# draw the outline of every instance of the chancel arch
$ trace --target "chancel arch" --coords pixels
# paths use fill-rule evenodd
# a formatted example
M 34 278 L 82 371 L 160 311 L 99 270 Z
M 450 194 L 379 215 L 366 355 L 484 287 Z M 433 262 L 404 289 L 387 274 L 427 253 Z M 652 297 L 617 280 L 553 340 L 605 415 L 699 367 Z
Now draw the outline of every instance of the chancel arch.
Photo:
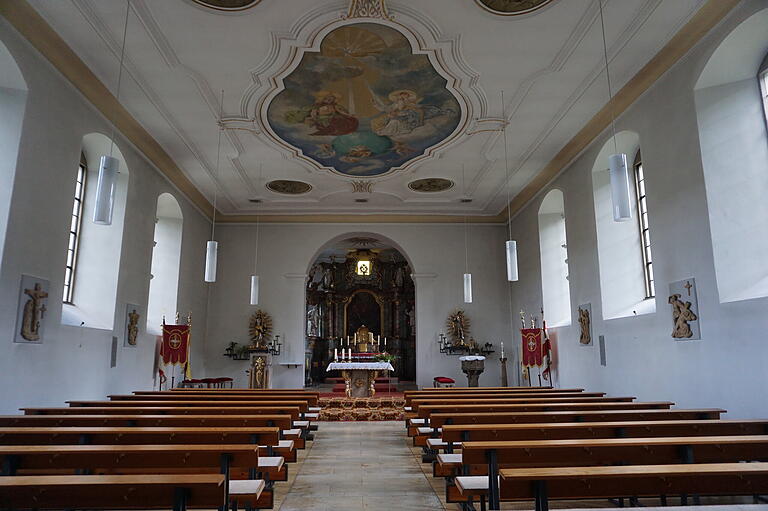
M 0 258 L 1 262 L 2 256 L 15 175 L 25 109 L 27 98 L 27 84 L 14 58 L 4 45 L 0 42 L 0 206 Z
M 147 316 L 147 332 L 156 335 L 161 334 L 161 327 L 164 316 L 171 323 L 177 311 L 178 284 L 181 253 L 183 226 L 183 214 L 176 198 L 171 193 L 163 193 L 158 197 L 155 224 Z
M 611 319 L 653 313 L 656 309 L 655 299 L 648 296 L 647 292 L 643 253 L 644 248 L 638 221 L 638 200 L 631 201 L 632 221 L 616 222 L 613 218 L 608 161 L 609 154 L 624 153 L 631 159 L 640 151 L 640 139 L 638 133 L 631 131 L 621 131 L 607 141 L 603 146 L 595 160 L 592 171 L 592 182 L 598 250 L 600 285 L 603 315 L 604 319 Z M 637 197 L 634 180 L 630 180 L 631 197 Z
M 306 292 L 306 335 L 307 357 L 311 361 L 307 368 L 307 379 L 316 384 L 326 379 L 325 368 L 334 355 L 334 349 L 349 349 L 368 352 L 386 352 L 395 356 L 393 376 L 401 381 L 416 381 L 415 285 L 411 275 L 413 268 L 403 252 L 387 239 L 369 234 L 339 236 L 324 246 L 314 257 L 308 273 Z M 369 332 L 372 337 L 364 340 L 361 332 Z M 358 343 L 354 341 L 358 333 Z
M 79 168 L 78 162 L 72 162 L 73 175 L 72 186 L 73 202 L 77 202 L 77 187 L 83 187 L 80 224 L 77 237 L 74 274 L 71 280 L 72 290 L 70 300 L 63 304 L 62 324 L 111 330 L 114 325 L 120 262 L 122 252 L 124 220 L 128 193 L 129 171 L 124 157 L 118 146 L 102 133 L 88 133 L 82 140 L 82 161 L 85 165 L 84 178 L 80 184 L 74 171 Z M 114 199 L 114 207 L 111 225 L 102 225 L 92 222 L 97 186 L 100 160 L 102 156 L 111 154 L 120 164 Z M 66 257 L 69 264 L 70 252 L 68 245 Z M 62 265 L 63 271 L 67 272 L 67 265 Z M 76 221 L 73 214 L 71 225 Z
M 768 189 L 768 139 L 766 107 L 768 56 L 768 9 L 763 9 L 745 20 L 727 35 L 713 52 L 698 78 L 694 92 L 702 163 L 706 193 L 716 278 L 720 302 L 730 302 L 768 296 L 768 267 L 753 256 L 768 251 L 768 203 L 764 200 Z

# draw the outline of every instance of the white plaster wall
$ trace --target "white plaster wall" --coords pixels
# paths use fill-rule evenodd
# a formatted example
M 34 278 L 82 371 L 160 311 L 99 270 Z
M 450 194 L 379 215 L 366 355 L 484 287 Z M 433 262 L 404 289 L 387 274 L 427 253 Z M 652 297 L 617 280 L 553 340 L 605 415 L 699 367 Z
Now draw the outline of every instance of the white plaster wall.
M 549 326 L 558 326 L 571 324 L 571 317 L 570 296 L 568 282 L 567 250 L 562 247 L 566 242 L 565 224 L 561 213 L 539 213 L 539 241 L 541 257 L 543 301 L 546 321 Z
M 595 160 L 609 133 L 599 138 L 550 185 L 564 191 L 567 211 L 566 223 L 569 245 L 571 300 L 574 310 L 579 304 L 592 303 L 595 344 L 587 347 L 580 346 L 578 321 L 569 327 L 555 329 L 557 378 L 562 386 L 580 386 L 617 395 L 634 395 L 643 400 L 670 399 L 682 407 L 724 407 L 732 418 L 768 416 L 768 347 L 766 343 L 768 299 L 764 298 L 720 304 L 718 297 L 693 90 L 697 77 L 720 40 L 741 21 L 766 4 L 759 0 L 743 2 L 710 34 L 617 120 L 617 130 L 634 130 L 640 135 L 647 186 L 651 233 L 658 294 L 655 313 L 610 320 L 603 320 L 591 173 Z M 537 310 L 541 294 L 538 243 L 534 242 L 537 231 L 537 213 L 541 198 L 548 188 L 512 220 L 513 235 L 518 241 L 521 280 L 513 286 L 513 309 Z M 702 333 L 701 341 L 674 341 L 671 336 L 672 322 L 668 297 L 668 283 L 690 277 L 696 277 Z M 605 335 L 608 367 L 600 367 L 597 335 Z M 750 254 L 752 263 L 765 264 L 765 252 Z
M 179 308 L 193 314 L 192 366 L 197 376 L 202 373 L 207 291 L 202 276 L 205 240 L 209 231 L 209 223 L 118 133 L 116 140 L 125 157 L 130 173 L 122 248 L 116 260 L 106 262 L 118 276 L 113 330 L 61 326 L 63 277 L 73 188 L 83 135 L 94 132 L 109 133 L 112 128 L 61 75 L 0 17 L 0 39 L 17 61 L 29 89 L 7 230 L 6 244 L 0 274 L 0 413 L 12 413 L 21 406 L 57 406 L 70 399 L 102 399 L 106 394 L 152 388 L 155 341 L 142 327 L 138 348 L 122 348 L 126 302 L 139 304 L 143 315 L 146 311 L 156 202 L 159 194 L 169 192 L 178 197 L 185 219 L 179 290 Z M 21 274 L 30 274 L 49 279 L 51 284 L 43 345 L 13 344 Z M 116 368 L 109 368 L 112 335 L 118 336 L 119 349 Z
M 285 340 L 284 353 L 274 362 L 303 361 L 305 327 L 305 276 L 318 250 L 333 239 L 362 235 L 382 236 L 394 242 L 412 264 L 416 288 L 417 368 L 417 384 L 431 386 L 434 376 L 449 376 L 466 385 L 466 378 L 461 372 L 458 357 L 440 354 L 437 344 L 437 333 L 444 331 L 448 314 L 457 307 L 465 308 L 472 322 L 471 334 L 481 343 L 492 342 L 498 348 L 480 379 L 481 386 L 499 385 L 498 345 L 500 341 L 510 342 L 510 327 L 504 249 L 505 234 L 503 226 L 469 226 L 470 270 L 473 275 L 474 303 L 463 304 L 462 277 L 464 270 L 464 229 L 462 225 L 380 225 L 366 224 L 282 225 L 260 225 L 259 271 L 261 282 L 259 306 L 273 317 L 275 330 Z M 208 376 L 233 376 L 237 385 L 245 386 L 248 362 L 231 361 L 221 355 L 229 342 L 247 343 L 248 319 L 256 307 L 249 306 L 249 276 L 253 271 L 256 226 L 252 225 L 221 225 L 216 230 L 219 246 L 219 273 L 211 295 L 208 342 L 206 349 Z M 303 367 L 289 368 L 273 365 L 273 387 L 300 387 L 303 383 Z M 510 372 L 516 375 L 515 362 L 510 355 Z
M 734 301 L 768 294 L 768 264 L 755 260 L 755 254 L 768 254 L 768 203 L 765 199 L 765 193 L 768 188 L 768 138 L 759 82 L 753 77 L 746 80 L 696 90 L 695 97 L 701 139 L 700 143 L 709 209 L 710 226 L 715 243 L 714 253 L 716 273 L 721 301 Z
M 22 128 L 27 92 L 19 89 L 0 87 L 0 218 L 0 240 L 5 240 L 6 229 L 9 211 L 13 179 L 15 175 L 19 144 Z M 1 260 L 5 244 L 0 241 L 0 261 Z M 4 68 L 3 72 L 11 72 Z M 4 51 L 0 47 L 0 52 Z

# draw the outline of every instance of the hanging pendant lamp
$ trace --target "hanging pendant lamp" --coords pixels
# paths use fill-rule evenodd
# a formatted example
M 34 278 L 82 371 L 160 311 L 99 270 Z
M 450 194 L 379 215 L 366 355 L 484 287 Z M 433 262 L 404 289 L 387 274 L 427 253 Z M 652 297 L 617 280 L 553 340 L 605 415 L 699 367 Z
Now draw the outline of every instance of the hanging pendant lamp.
M 517 242 L 512 240 L 511 223 L 511 213 L 509 163 L 508 159 L 507 132 L 506 130 L 508 121 L 506 115 L 504 95 L 502 90 L 501 97 L 503 116 L 503 133 L 505 164 L 506 187 L 507 197 L 508 227 L 508 239 L 505 244 L 505 249 L 507 273 L 507 277 L 510 282 L 518 281 Z
M 214 193 L 213 210 L 211 226 L 211 238 L 206 245 L 206 256 L 204 278 L 205 282 L 210 283 L 216 282 L 217 270 L 217 259 L 218 243 L 215 239 L 215 231 L 217 207 L 217 198 L 218 186 L 215 182 Z M 216 180 L 218 179 L 220 162 L 221 142 L 223 127 L 220 121 L 222 117 L 224 92 L 222 89 L 220 99 L 218 141 L 215 175 Z
M 120 165 L 119 160 L 113 157 L 115 129 L 113 124 L 110 139 L 110 154 L 101 156 L 98 175 L 92 220 L 96 224 L 111 226 Z M 130 0 L 127 0 L 120 60 L 115 100 L 119 102 L 128 22 L 130 7 Z
M 254 273 L 250 278 L 250 305 L 258 305 L 259 301 L 259 289 L 260 279 L 258 275 L 258 260 L 259 238 L 259 216 L 257 211 L 256 222 L 256 242 L 254 260 Z M 261 190 L 261 185 L 263 173 L 263 169 L 260 165 L 259 186 L 259 190 Z
M 469 271 L 468 258 L 468 218 L 465 213 L 464 220 L 465 248 L 465 272 L 463 276 L 463 285 L 464 303 L 472 303 L 472 276 Z M 462 167 L 462 193 L 466 199 L 465 172 L 464 165 Z
M 626 154 L 618 152 L 615 125 L 615 117 L 612 104 L 612 87 L 610 78 L 602 0 L 598 0 L 605 67 L 609 96 L 608 106 L 611 113 L 611 123 L 615 154 L 610 155 L 608 159 L 609 166 L 610 188 L 614 221 L 619 222 L 627 221 L 632 219 L 629 173 Z

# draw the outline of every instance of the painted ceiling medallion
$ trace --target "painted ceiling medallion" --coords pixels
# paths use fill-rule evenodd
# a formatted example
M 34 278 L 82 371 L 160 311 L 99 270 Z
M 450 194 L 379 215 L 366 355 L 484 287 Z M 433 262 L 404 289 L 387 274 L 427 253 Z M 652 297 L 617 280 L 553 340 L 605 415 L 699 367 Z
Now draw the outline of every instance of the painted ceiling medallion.
M 291 195 L 297 195 L 304 194 L 310 191 L 313 187 L 309 184 L 304 182 L 289 180 L 274 180 L 267 183 L 267 187 L 268 189 L 277 193 Z
M 306 51 L 293 71 L 283 79 L 284 90 L 277 94 L 268 106 L 266 117 L 270 128 L 279 138 L 301 151 L 303 155 L 317 164 L 347 176 L 358 177 L 380 176 L 421 156 L 453 134 L 461 121 L 461 107 L 444 79 L 432 65 L 426 54 L 414 54 L 409 40 L 396 29 L 378 23 L 363 22 L 344 25 L 329 32 L 320 44 L 319 51 Z
M 520 15 L 529 13 L 542 7 L 553 0 L 476 0 L 481 7 L 492 13 L 502 15 Z
M 454 185 L 453 181 L 442 178 L 426 178 L 413 181 L 408 184 L 408 187 L 412 190 L 417 192 L 430 193 L 445 191 L 453 187 Z
M 262 0 L 192 0 L 196 3 L 212 9 L 227 11 L 235 11 L 244 10 L 252 7 L 259 3 Z

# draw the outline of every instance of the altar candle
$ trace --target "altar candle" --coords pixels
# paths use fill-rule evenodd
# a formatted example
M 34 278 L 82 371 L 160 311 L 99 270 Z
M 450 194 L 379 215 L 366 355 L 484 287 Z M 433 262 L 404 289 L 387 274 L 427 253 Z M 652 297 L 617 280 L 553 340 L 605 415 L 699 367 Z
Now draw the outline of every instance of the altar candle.
M 504 346 L 502 341 L 501 344 L 501 358 L 504 358 Z
M 384 343 L 385 349 L 387 345 L 387 339 L 385 336 Z
M 334 350 L 334 360 L 337 361 L 338 361 L 338 350 L 336 347 Z

